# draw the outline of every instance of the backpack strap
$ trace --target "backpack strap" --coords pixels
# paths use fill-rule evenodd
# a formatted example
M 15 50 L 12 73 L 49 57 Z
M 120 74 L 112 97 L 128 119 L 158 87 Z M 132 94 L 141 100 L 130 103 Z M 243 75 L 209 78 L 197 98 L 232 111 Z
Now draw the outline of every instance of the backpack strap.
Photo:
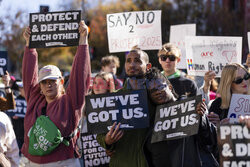
M 63 143 L 67 146 L 69 146 L 69 141 L 78 133 L 79 127 L 77 127 L 69 136 L 65 137 L 63 137 L 63 139 L 62 143 Z
M 47 103 L 47 101 L 45 105 L 42 109 L 41 114 L 46 116 Z

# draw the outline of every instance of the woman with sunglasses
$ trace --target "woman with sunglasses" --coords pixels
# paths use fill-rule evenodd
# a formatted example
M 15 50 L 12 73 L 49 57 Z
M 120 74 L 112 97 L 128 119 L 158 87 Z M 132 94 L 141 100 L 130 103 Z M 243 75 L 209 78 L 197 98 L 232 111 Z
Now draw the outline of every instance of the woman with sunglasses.
M 209 110 L 210 114 L 208 116 L 209 120 L 215 124 L 217 124 L 216 125 L 229 123 L 229 118 L 227 118 L 228 113 L 232 94 L 249 94 L 249 90 L 250 82 L 249 77 L 250 79 L 250 75 L 246 69 L 242 65 L 235 63 L 231 64 L 229 64 L 224 67 L 222 71 L 220 83 L 217 92 L 220 96 L 213 101 Z

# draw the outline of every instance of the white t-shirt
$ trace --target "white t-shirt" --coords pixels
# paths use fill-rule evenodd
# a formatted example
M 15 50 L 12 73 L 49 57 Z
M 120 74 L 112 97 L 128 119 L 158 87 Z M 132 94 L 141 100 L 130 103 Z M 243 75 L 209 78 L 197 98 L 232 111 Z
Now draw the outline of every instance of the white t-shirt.
M 0 152 L 4 153 L 6 156 L 11 162 L 11 166 L 14 167 L 18 167 L 19 163 L 19 149 L 17 143 L 16 138 L 11 121 L 7 115 L 3 112 L 0 111 Z

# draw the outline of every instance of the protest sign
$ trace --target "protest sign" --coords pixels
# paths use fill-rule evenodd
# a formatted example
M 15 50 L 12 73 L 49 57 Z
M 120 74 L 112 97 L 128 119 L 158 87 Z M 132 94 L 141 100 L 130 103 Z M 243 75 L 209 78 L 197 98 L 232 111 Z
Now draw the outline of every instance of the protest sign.
M 250 53 L 250 32 L 247 33 L 248 39 L 248 43 L 249 51 Z
M 147 127 L 149 123 L 148 112 L 147 98 L 147 94 L 146 90 L 135 90 L 133 91 L 121 91 L 121 92 L 97 95 L 86 96 L 86 107 L 87 121 L 88 133 L 96 134 L 105 133 L 109 131 L 111 127 L 114 122 L 121 123 L 120 129 L 130 129 L 143 128 Z
M 181 53 L 181 57 L 180 61 L 177 65 L 177 68 L 182 69 L 186 69 L 187 65 L 186 64 L 186 54 L 185 41 L 185 37 L 188 36 L 195 36 L 196 34 L 196 24 L 182 24 L 180 25 L 171 25 L 170 28 L 170 37 L 169 41 L 174 44 L 180 49 Z
M 160 49 L 162 45 L 161 26 L 161 10 L 155 10 L 153 11 L 147 11 L 129 12 L 121 13 L 107 14 L 107 24 L 108 38 L 109 50 L 111 53 L 118 52 L 123 52 L 130 51 L 133 46 L 137 45 L 143 50 L 156 50 Z
M 97 134 L 82 133 L 81 135 L 81 139 L 83 150 L 83 157 L 84 166 L 87 167 L 108 167 L 109 165 L 110 157 L 106 155 L 105 149 L 101 147 L 98 143 L 96 139 Z
M 218 143 L 220 158 L 220 167 L 246 167 L 250 166 L 250 133 L 249 129 L 245 126 L 237 124 L 233 125 L 220 125 L 220 126 L 218 130 Z
M 194 97 L 188 98 L 184 100 L 178 101 L 175 102 L 157 106 L 156 111 L 154 126 L 151 142 L 152 143 L 158 142 L 166 140 L 172 140 L 181 138 L 197 134 L 198 132 L 200 117 L 197 113 L 196 111 L 196 107 L 199 102 L 201 102 L 201 96 L 202 95 Z
M 7 51 L 0 51 L 0 77 L 4 75 L 6 70 L 7 70 L 7 66 L 8 58 Z
M 15 97 L 16 107 L 16 108 L 12 110 L 9 110 L 5 111 L 8 116 L 16 116 L 24 118 L 26 113 L 27 105 L 25 98 L 24 98 L 20 96 L 16 98 Z
M 59 12 L 37 13 L 31 13 L 30 16 L 30 27 L 31 33 L 29 47 L 32 48 L 40 48 L 59 47 L 74 46 L 78 46 L 79 44 L 79 33 L 78 29 L 81 16 L 81 11 L 61 11 L 63 12 Z
M 186 49 L 187 71 L 189 75 L 202 76 L 204 76 L 207 71 L 214 71 L 215 73 L 218 78 L 221 74 L 222 68 L 227 64 L 233 63 L 237 63 L 241 64 L 241 59 L 242 41 L 242 37 L 219 37 L 199 36 L 193 37 L 188 35 L 185 39 Z
M 233 123 L 237 123 L 239 119 L 239 116 L 243 116 L 248 115 L 250 116 L 250 95 L 238 94 L 233 94 L 231 100 L 229 109 L 228 114 L 228 118 L 230 118 L 230 122 Z

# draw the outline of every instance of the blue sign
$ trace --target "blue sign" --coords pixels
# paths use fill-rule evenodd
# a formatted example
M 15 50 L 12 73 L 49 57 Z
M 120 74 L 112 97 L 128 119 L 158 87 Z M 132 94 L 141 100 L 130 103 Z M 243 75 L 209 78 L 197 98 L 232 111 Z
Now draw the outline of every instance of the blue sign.
M 121 91 L 116 93 L 112 93 L 95 95 L 91 95 L 86 97 L 86 108 L 88 133 L 97 134 L 108 132 L 111 128 L 114 122 L 121 123 L 120 129 L 130 129 L 145 128 L 149 126 L 149 119 L 147 99 L 147 94 L 146 90 L 135 90 L 131 91 Z

